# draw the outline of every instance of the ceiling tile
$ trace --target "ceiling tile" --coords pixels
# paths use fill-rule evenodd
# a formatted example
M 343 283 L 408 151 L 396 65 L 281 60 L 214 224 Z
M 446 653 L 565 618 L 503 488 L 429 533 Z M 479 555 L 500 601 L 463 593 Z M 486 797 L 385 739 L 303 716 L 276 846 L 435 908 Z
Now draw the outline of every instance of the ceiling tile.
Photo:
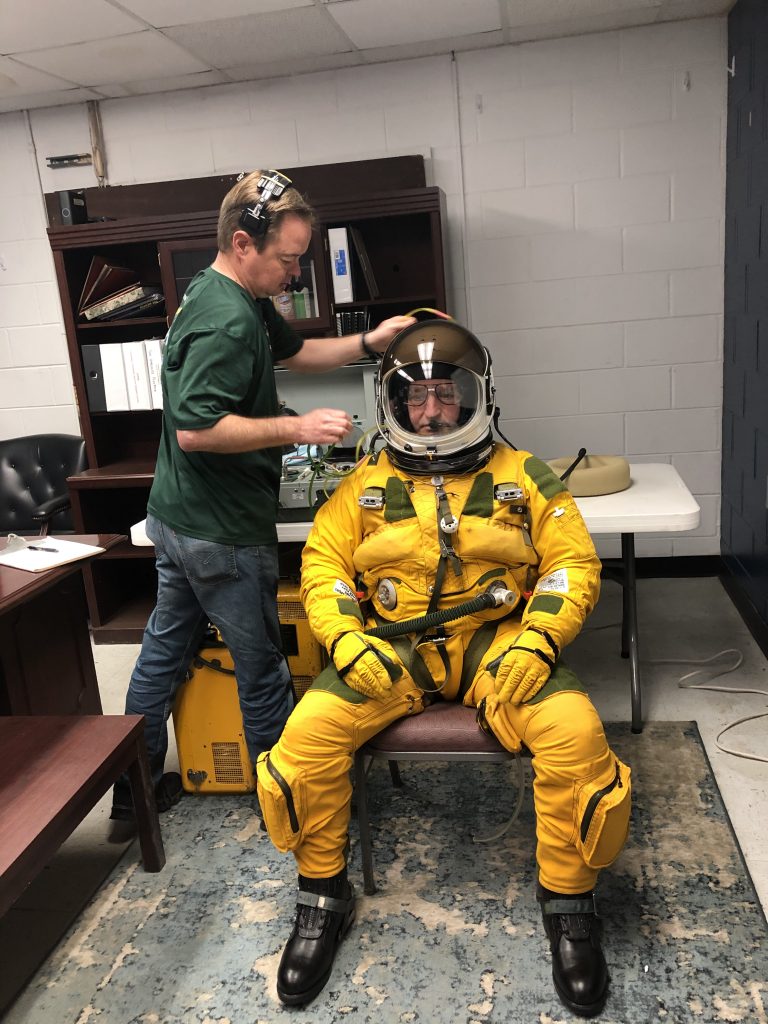
M 363 54 L 355 49 L 347 52 L 291 59 L 290 71 L 292 75 L 342 68 L 363 63 Z M 263 62 L 226 68 L 224 74 L 233 81 L 246 81 L 286 77 L 286 66 L 284 60 L 272 62 Z
M 585 16 L 555 22 L 551 21 L 542 23 L 512 27 L 507 32 L 506 37 L 509 42 L 523 42 L 579 36 L 586 36 L 596 33 L 607 32 L 625 27 L 636 27 L 653 23 L 658 19 L 658 8 L 638 8 L 630 12 L 606 13 L 601 15 Z
M 313 6 L 298 9 L 169 28 L 165 30 L 167 35 L 214 67 L 223 68 L 266 62 L 289 61 L 295 58 L 347 51 L 351 49 L 348 42 L 324 11 Z M 283 70 L 284 75 L 292 72 L 293 67 L 287 65 Z
M 0 51 L 4 54 L 19 53 L 135 32 L 142 27 L 134 17 L 119 10 L 103 0 L 35 0 L 33 10 L 29 0 L 3 0 L 0 4 Z
M 661 7 L 663 0 L 506 0 L 507 23 L 511 27 L 539 26 L 551 22 L 575 22 L 608 14 L 617 16 L 644 9 Z
M 386 4 L 377 0 L 344 0 L 326 4 L 327 10 L 355 45 L 360 48 L 383 47 L 492 31 L 502 28 L 498 0 L 407 0 L 387 0 Z
M 5 112 L 18 110 L 44 108 L 84 102 L 90 100 L 98 100 L 100 97 L 99 93 L 92 90 L 79 88 L 56 91 L 35 93 L 10 97 L 0 96 L 0 112 Z
M 121 6 L 144 19 L 148 24 L 158 27 L 196 23 L 285 10 L 298 7 L 313 6 L 313 0 L 216 0 L 215 4 L 209 0 L 121 0 Z
M 462 51 L 491 48 L 504 43 L 503 32 L 499 30 L 475 35 L 447 38 L 439 40 L 372 48 L 361 51 L 366 63 L 394 62 L 431 56 L 448 54 L 452 51 Z
M 206 65 L 157 32 L 149 30 L 108 40 L 101 40 L 29 53 L 24 56 L 25 62 L 41 70 L 55 74 L 82 85 L 134 82 L 156 77 L 159 69 L 169 76 L 209 70 Z
M 73 82 L 63 82 L 60 77 L 54 77 L 34 68 L 30 68 L 11 58 L 0 56 L 0 97 L 10 97 L 27 93 L 31 94 L 44 91 L 51 92 L 57 89 L 67 89 L 72 87 Z

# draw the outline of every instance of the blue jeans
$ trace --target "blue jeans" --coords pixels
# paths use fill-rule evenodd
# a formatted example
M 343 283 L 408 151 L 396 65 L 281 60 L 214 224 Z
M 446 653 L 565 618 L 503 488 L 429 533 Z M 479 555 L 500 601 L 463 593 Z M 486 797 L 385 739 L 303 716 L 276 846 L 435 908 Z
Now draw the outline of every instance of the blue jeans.
M 167 723 L 178 690 L 210 621 L 217 627 L 233 659 L 246 741 L 252 758 L 276 744 L 294 704 L 290 673 L 282 651 L 277 606 L 278 562 L 276 545 L 235 546 L 194 539 L 180 534 L 149 514 L 145 530 L 155 546 L 158 577 L 157 605 L 149 618 L 126 698 L 125 713 L 145 715 L 145 735 L 154 784 L 161 780 L 168 744 Z

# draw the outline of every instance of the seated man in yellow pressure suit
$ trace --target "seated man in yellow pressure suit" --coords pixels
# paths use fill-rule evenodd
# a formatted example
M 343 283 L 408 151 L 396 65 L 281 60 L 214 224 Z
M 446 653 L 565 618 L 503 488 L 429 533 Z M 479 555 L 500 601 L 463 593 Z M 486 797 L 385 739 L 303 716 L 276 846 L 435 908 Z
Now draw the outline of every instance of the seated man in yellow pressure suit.
M 489 354 L 471 333 L 453 322 L 430 320 L 412 325 L 395 337 L 378 369 L 378 417 L 386 447 L 365 459 L 318 512 L 302 558 L 302 596 L 313 632 L 329 653 L 332 661 L 295 708 L 277 745 L 257 760 L 258 796 L 270 836 L 277 849 L 293 852 L 300 872 L 297 918 L 279 965 L 277 991 L 284 1004 L 301 1005 L 316 997 L 329 978 L 337 946 L 354 920 L 354 896 L 345 871 L 351 795 L 350 770 L 353 751 L 398 717 L 418 713 L 433 699 L 457 700 L 478 710 L 478 721 L 513 752 L 525 745 L 533 756 L 539 883 L 537 892 L 552 953 L 554 983 L 561 1000 L 577 1015 L 595 1016 L 605 1004 L 609 979 L 592 895 L 599 869 L 612 863 L 625 844 L 630 812 L 630 773 L 609 748 L 598 715 L 576 676 L 559 663 L 560 652 L 578 633 L 600 594 L 600 563 L 575 502 L 563 483 L 536 457 L 495 442 L 491 434 L 494 395 Z M 485 608 L 455 620 L 386 641 L 363 631 L 449 609 L 493 590 Z

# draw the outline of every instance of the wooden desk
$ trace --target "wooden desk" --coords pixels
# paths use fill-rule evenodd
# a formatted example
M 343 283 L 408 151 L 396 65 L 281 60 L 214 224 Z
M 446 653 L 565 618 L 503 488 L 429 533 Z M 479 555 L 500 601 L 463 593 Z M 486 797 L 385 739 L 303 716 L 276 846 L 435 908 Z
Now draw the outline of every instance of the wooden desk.
M 98 714 L 102 711 L 88 627 L 88 616 L 81 570 L 87 560 L 80 560 L 37 574 L 0 565 L 0 715 L 43 715 Z M 125 540 L 121 535 L 92 534 L 88 535 L 67 535 L 67 539 L 109 548 Z
M 145 870 L 155 872 L 162 869 L 165 858 L 144 737 L 144 716 L 108 716 L 98 715 L 35 716 L 29 715 L 0 717 L 0 744 L 5 762 L 0 784 L 0 915 L 4 914 L 72 832 L 125 770 L 129 773 L 136 811 L 137 828 Z

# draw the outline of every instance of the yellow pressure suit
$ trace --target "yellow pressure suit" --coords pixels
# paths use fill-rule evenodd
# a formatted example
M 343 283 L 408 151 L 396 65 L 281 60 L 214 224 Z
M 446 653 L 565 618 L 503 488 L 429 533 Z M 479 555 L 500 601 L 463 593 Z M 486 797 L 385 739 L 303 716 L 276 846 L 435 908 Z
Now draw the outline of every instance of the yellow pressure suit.
M 490 459 L 479 471 L 463 475 L 411 476 L 394 467 L 384 450 L 366 459 L 318 512 L 302 557 L 302 596 L 312 630 L 329 651 L 342 634 L 424 615 L 437 588 L 439 610 L 455 607 L 500 582 L 520 596 L 517 604 L 482 611 L 429 631 L 414 649 L 414 635 L 390 640 L 403 669 L 386 698 L 368 698 L 346 684 L 331 662 L 295 708 L 277 745 L 257 761 L 258 794 L 270 836 L 278 850 L 294 852 L 301 876 L 329 878 L 344 868 L 351 795 L 350 770 L 355 749 L 404 714 L 418 714 L 435 695 L 479 709 L 479 718 L 509 750 L 518 751 L 523 743 L 533 755 L 539 877 L 546 889 L 568 895 L 593 889 L 598 870 L 613 862 L 626 840 L 630 807 L 630 773 L 608 747 L 599 717 L 576 676 L 558 661 L 543 688 L 528 702 L 499 704 L 494 688 L 496 668 L 516 637 L 527 627 L 545 631 L 561 651 L 578 633 L 600 594 L 600 563 L 573 497 L 546 464 L 530 454 L 496 444 Z

